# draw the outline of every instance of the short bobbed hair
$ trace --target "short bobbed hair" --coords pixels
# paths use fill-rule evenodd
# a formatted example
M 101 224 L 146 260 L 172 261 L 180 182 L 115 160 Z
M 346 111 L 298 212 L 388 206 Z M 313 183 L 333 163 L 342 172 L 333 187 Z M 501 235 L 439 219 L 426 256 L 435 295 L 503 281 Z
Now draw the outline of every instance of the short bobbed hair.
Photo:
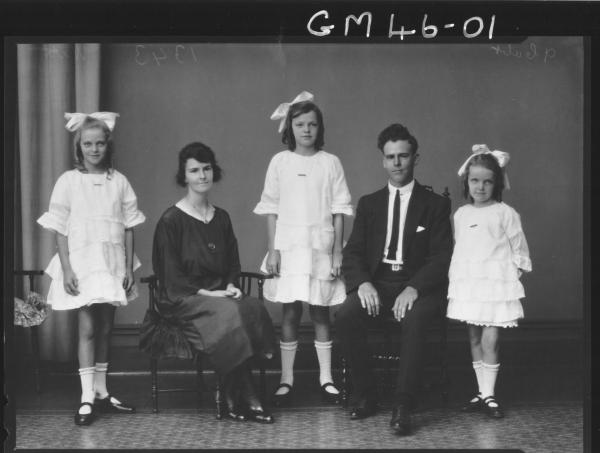
M 494 187 L 492 193 L 492 198 L 498 202 L 502 202 L 502 193 L 505 187 L 504 180 L 504 175 L 503 171 L 495 157 L 490 154 L 479 154 L 471 158 L 466 168 L 463 178 L 463 197 L 473 204 L 474 201 L 469 192 L 469 187 L 468 183 L 470 168 L 473 166 L 480 166 L 492 171 L 494 176 Z
M 389 141 L 395 142 L 400 140 L 404 141 L 408 141 L 411 147 L 411 151 L 413 155 L 417 153 L 418 147 L 418 143 L 415 137 L 410 133 L 406 127 L 399 123 L 395 123 L 388 126 L 380 132 L 377 141 L 377 146 L 379 150 L 383 153 L 383 148 L 385 144 Z
M 113 167 L 113 148 L 112 133 L 105 122 L 102 120 L 87 116 L 81 125 L 75 132 L 73 140 L 74 156 L 75 160 L 74 165 L 76 169 L 83 172 L 87 172 L 84 162 L 83 153 L 81 147 L 81 140 L 82 132 L 85 130 L 96 128 L 101 130 L 104 134 L 106 142 L 106 152 L 101 164 L 110 173 Z
M 287 114 L 283 131 L 282 132 L 282 143 L 288 146 L 290 150 L 294 151 L 296 147 L 296 143 L 293 132 L 292 123 L 293 119 L 300 115 L 314 111 L 317 117 L 318 127 L 317 135 L 314 146 L 316 150 L 321 150 L 324 145 L 324 124 L 322 112 L 316 104 L 310 101 L 303 101 L 291 105 Z
M 215 155 L 212 149 L 206 145 L 200 142 L 194 142 L 184 146 L 180 151 L 178 158 L 178 170 L 176 176 L 176 181 L 179 186 L 186 187 L 185 176 L 185 169 L 187 160 L 192 158 L 202 163 L 208 163 L 211 165 L 213 172 L 213 182 L 217 182 L 221 180 L 223 171 L 217 163 Z

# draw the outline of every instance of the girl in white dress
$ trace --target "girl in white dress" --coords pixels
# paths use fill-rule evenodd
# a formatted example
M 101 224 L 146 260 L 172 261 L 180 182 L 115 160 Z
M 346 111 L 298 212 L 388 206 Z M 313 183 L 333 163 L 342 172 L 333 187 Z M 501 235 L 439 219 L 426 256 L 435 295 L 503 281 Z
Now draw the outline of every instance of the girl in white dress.
M 96 411 L 132 413 L 134 409 L 109 394 L 106 383 L 110 335 L 116 307 L 125 305 L 137 296 L 133 272 L 141 264 L 133 252 L 133 227 L 143 222 L 146 218 L 137 208 L 137 199 L 126 177 L 112 167 L 112 131 L 118 113 L 98 112 L 89 115 L 78 113 L 66 113 L 67 129 L 74 133 L 75 169 L 63 173 L 57 180 L 50 199 L 49 210 L 38 219 L 39 224 L 55 233 L 58 253 L 53 257 L 45 272 L 52 278 L 47 299 L 54 310 L 78 310 L 78 350 L 79 372 L 82 390 L 81 404 L 73 419 L 77 425 L 88 425 L 94 420 Z
M 340 160 L 334 155 L 321 150 L 324 144 L 324 126 L 321 110 L 312 102 L 313 96 L 307 92 L 303 92 L 290 103 L 281 104 L 271 116 L 272 120 L 281 120 L 279 130 L 282 134 L 282 142 L 290 148 L 278 153 L 272 158 L 268 168 L 261 198 L 253 212 L 267 217 L 268 231 L 268 252 L 260 270 L 276 276 L 265 283 L 265 296 L 268 300 L 282 304 L 283 310 L 281 338 L 280 342 L 282 369 L 280 384 L 274 395 L 274 405 L 281 406 L 291 403 L 293 383 L 293 368 L 297 345 L 297 332 L 302 313 L 302 302 L 309 303 L 309 311 L 315 330 L 315 347 L 320 368 L 320 389 L 323 400 L 336 403 L 340 393 L 333 383 L 331 371 L 331 348 L 329 307 L 344 302 L 345 288 L 340 276 L 342 257 L 343 215 L 353 215 L 351 199 Z
M 523 272 L 530 272 L 532 268 L 527 242 L 522 228 L 519 214 L 511 207 L 501 201 L 502 190 L 509 187 L 504 168 L 510 158 L 507 152 L 489 150 L 486 145 L 473 145 L 473 152 L 457 173 L 464 178 L 464 196 L 471 202 L 459 208 L 454 215 L 455 245 L 449 271 L 449 284 L 447 317 L 467 322 L 473 363 L 479 391 L 461 410 L 467 412 L 483 410 L 493 418 L 503 418 L 503 411 L 494 396 L 495 384 L 500 365 L 498 360 L 500 328 L 517 326 L 517 320 L 523 317 L 523 309 L 519 298 L 524 298 L 524 290 L 519 278 Z

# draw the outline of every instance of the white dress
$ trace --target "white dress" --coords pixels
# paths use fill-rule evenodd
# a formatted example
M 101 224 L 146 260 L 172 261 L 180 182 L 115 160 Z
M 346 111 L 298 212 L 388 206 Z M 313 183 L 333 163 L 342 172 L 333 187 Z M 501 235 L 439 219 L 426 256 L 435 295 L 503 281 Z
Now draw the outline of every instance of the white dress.
M 514 209 L 502 202 L 479 208 L 470 204 L 460 207 L 454 215 L 455 245 L 449 271 L 449 283 L 447 317 L 472 324 L 486 326 L 513 327 L 517 325 L 517 320 L 524 316 L 520 299 L 525 296 L 523 287 L 519 279 L 519 269 L 525 272 L 530 272 L 532 268 L 527 242 L 521 226 L 520 216 Z
M 289 303 L 298 300 L 321 306 L 329 306 L 342 303 L 345 298 L 345 287 L 341 279 L 330 276 L 334 238 L 333 214 L 353 215 L 351 199 L 340 160 L 334 155 L 321 150 L 309 157 L 288 150 L 277 153 L 272 159 L 267 171 L 263 193 L 254 211 L 258 215 L 277 214 L 274 248 L 281 253 L 280 276 L 265 282 L 264 297 L 273 302 Z M 265 258 L 260 269 L 266 273 Z
M 54 255 L 45 271 L 52 279 L 47 300 L 54 310 L 63 310 L 74 309 L 95 303 L 110 303 L 117 306 L 124 305 L 137 296 L 135 284 L 128 297 L 122 287 L 126 269 L 125 252 L 125 229 L 143 223 L 146 217 L 137 209 L 137 199 L 134 192 L 125 176 L 115 170 L 110 173 L 97 174 L 83 173 L 77 170 L 71 170 L 64 173 L 58 178 L 51 196 L 49 208 L 37 221 L 43 227 L 67 236 L 70 263 L 78 281 L 79 294 L 75 296 L 67 294 L 64 289 L 62 268 L 58 254 Z M 133 265 L 134 270 L 140 266 L 139 259 L 134 254 Z

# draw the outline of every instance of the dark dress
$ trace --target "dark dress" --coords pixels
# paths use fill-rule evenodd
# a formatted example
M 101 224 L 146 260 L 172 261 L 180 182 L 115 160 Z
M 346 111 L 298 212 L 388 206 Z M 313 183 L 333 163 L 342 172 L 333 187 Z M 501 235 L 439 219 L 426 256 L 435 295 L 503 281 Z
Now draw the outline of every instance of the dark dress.
M 166 210 L 158 222 L 154 236 L 152 261 L 154 270 L 159 282 L 158 308 L 162 316 L 180 327 L 192 348 L 205 354 L 210 359 L 217 373 L 227 373 L 247 359 L 255 355 L 273 354 L 276 342 L 272 321 L 262 302 L 252 297 L 245 296 L 240 300 L 224 297 L 197 295 L 198 289 L 223 290 L 230 282 L 237 286 L 240 269 L 237 240 L 234 234 L 229 216 L 223 209 L 216 207 L 214 217 L 207 224 L 187 214 L 177 207 L 173 206 Z

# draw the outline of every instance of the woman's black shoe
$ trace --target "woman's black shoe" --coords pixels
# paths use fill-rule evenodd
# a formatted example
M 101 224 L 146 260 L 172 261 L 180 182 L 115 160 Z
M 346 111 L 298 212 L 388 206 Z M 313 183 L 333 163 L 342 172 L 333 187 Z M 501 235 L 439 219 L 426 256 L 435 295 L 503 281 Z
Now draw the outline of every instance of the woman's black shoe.
M 327 391 L 326 389 L 327 387 L 331 387 L 336 390 L 338 390 L 333 383 L 329 382 L 324 384 L 323 384 L 320 389 L 321 397 L 322 401 L 325 402 L 334 404 L 338 404 L 340 399 L 340 394 L 338 393 L 332 393 Z
M 472 398 L 465 404 L 460 408 L 461 412 L 475 412 L 483 410 L 484 406 L 483 401 L 480 396 L 480 394 L 477 394 Z
M 274 419 L 272 415 L 263 409 L 252 409 L 248 408 L 246 414 L 248 419 L 260 423 L 269 424 L 274 423 Z
M 288 392 L 284 394 L 279 395 L 276 393 L 273 396 L 273 405 L 277 407 L 286 407 L 290 405 L 292 400 L 292 393 L 293 387 L 286 383 L 281 383 L 276 390 L 276 392 L 281 389 L 282 388 L 288 388 Z
M 499 419 L 504 417 L 504 413 L 498 402 L 495 400 L 494 396 L 489 396 L 483 399 L 484 410 L 487 415 L 493 418 Z
M 94 405 L 100 412 L 125 413 L 129 414 L 137 412 L 133 406 L 129 406 L 110 396 L 109 394 L 107 397 L 101 399 L 95 398 Z
M 95 417 L 94 406 L 90 403 L 84 401 L 79 407 L 74 417 L 75 424 L 81 426 L 86 425 L 90 425 L 94 421 Z M 86 405 L 91 407 L 91 412 L 88 414 L 82 414 L 79 412 L 81 408 Z

